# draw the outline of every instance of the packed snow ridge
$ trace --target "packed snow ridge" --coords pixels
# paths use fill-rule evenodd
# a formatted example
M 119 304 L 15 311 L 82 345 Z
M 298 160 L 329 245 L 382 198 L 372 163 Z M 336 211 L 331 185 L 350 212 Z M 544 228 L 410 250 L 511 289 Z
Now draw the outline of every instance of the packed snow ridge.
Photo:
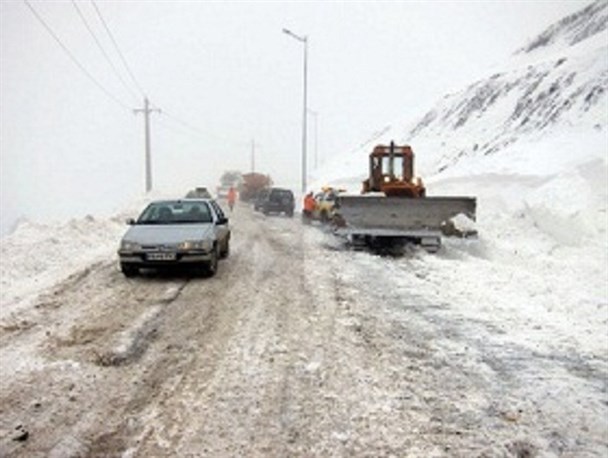
M 608 13 L 608 3 L 604 0 L 598 0 L 578 12 L 566 17 L 550 27 L 518 52 L 530 53 L 555 44 L 560 42 L 568 46 L 572 46 L 594 35 L 596 35 L 606 30 Z

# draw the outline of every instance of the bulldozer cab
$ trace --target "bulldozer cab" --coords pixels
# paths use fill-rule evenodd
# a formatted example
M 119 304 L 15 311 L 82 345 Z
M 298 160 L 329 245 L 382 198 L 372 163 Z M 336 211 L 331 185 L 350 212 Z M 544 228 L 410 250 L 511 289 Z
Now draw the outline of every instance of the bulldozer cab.
M 382 192 L 389 196 L 416 197 L 423 197 L 425 191 L 420 179 L 414 179 L 413 166 L 414 153 L 409 145 L 397 146 L 392 141 L 390 145 L 380 145 L 376 146 L 370 155 L 369 170 L 369 178 L 363 182 L 363 193 L 372 192 Z

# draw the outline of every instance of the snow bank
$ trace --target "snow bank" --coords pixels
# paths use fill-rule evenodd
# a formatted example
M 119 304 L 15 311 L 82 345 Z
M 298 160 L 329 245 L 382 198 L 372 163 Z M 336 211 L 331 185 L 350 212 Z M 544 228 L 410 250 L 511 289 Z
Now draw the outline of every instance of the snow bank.
M 416 268 L 427 272 L 435 289 L 436 298 L 471 319 L 498 322 L 508 331 L 505 337 L 528 345 L 536 350 L 558 347 L 567 352 L 570 347 L 593 355 L 604 354 L 608 349 L 608 232 L 608 152 L 604 131 L 569 129 L 551 137 L 522 139 L 492 157 L 471 158 L 426 180 L 430 195 L 475 195 L 478 200 L 477 229 L 479 233 L 479 241 L 448 241 L 439 256 L 424 256 Z
M 508 147 L 497 156 L 472 158 L 430 178 L 427 182 L 429 195 L 448 194 L 468 194 L 478 196 L 479 222 L 482 228 L 486 222 L 494 220 L 530 218 L 534 229 L 552 237 L 557 244 L 570 245 L 582 245 L 586 244 L 606 246 L 608 194 L 608 151 L 604 132 L 592 130 L 573 130 L 548 138 L 521 140 Z
M 121 236 L 126 231 L 125 220 L 130 217 L 136 217 L 148 201 L 159 196 L 155 194 L 139 198 L 130 203 L 115 216 L 107 219 L 100 219 L 90 215 L 80 219 L 73 219 L 65 223 L 49 224 L 40 224 L 25 220 L 20 222 L 12 233 L 0 239 L 0 319 L 29 305 L 39 293 L 95 262 L 110 262 L 116 259 L 116 252 Z
M 97 260 L 106 258 L 116 247 L 120 231 L 124 229 L 124 225 L 115 220 L 97 220 L 90 215 L 80 220 L 72 220 L 62 225 L 46 225 L 27 222 L 21 222 L 13 233 L 0 240 L 0 283 L 1 287 L 0 300 L 0 319 L 9 312 L 14 310 L 16 305 L 25 303 L 40 291 L 52 285 L 76 271 Z

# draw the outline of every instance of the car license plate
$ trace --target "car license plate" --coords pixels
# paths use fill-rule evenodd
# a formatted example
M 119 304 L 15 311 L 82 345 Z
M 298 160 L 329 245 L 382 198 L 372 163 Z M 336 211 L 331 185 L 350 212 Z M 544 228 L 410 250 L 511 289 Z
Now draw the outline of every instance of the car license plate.
M 154 261 L 172 261 L 176 260 L 176 254 L 174 253 L 148 253 L 147 256 L 147 260 Z

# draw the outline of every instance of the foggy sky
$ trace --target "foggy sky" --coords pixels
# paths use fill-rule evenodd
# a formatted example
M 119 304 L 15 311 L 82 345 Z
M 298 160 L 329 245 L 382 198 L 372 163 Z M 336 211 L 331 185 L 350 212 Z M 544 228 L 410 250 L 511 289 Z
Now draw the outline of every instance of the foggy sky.
M 300 189 L 303 45 L 281 32 L 284 27 L 309 38 L 309 107 L 318 113 L 318 161 L 348 151 L 391 121 L 421 116 L 436 99 L 487 74 L 547 26 L 589 3 L 577 1 L 373 2 L 303 2 L 100 1 L 96 3 L 138 83 L 154 105 L 165 112 L 151 115 L 154 187 L 184 195 L 190 186 L 203 185 L 214 188 L 223 169 L 250 170 L 251 139 L 256 141 L 256 171 L 269 173 L 277 184 Z M 126 71 L 90 1 L 76 3 L 129 88 L 122 83 L 102 55 L 71 2 L 30 2 L 83 67 L 113 96 L 108 96 L 84 75 L 21 1 L 0 1 L 0 230 L 3 235 L 19 216 L 42 222 L 92 214 L 105 216 L 144 191 L 143 117 L 131 111 L 141 107 L 143 95 Z M 315 160 L 314 117 L 309 117 L 308 170 L 312 170 Z

